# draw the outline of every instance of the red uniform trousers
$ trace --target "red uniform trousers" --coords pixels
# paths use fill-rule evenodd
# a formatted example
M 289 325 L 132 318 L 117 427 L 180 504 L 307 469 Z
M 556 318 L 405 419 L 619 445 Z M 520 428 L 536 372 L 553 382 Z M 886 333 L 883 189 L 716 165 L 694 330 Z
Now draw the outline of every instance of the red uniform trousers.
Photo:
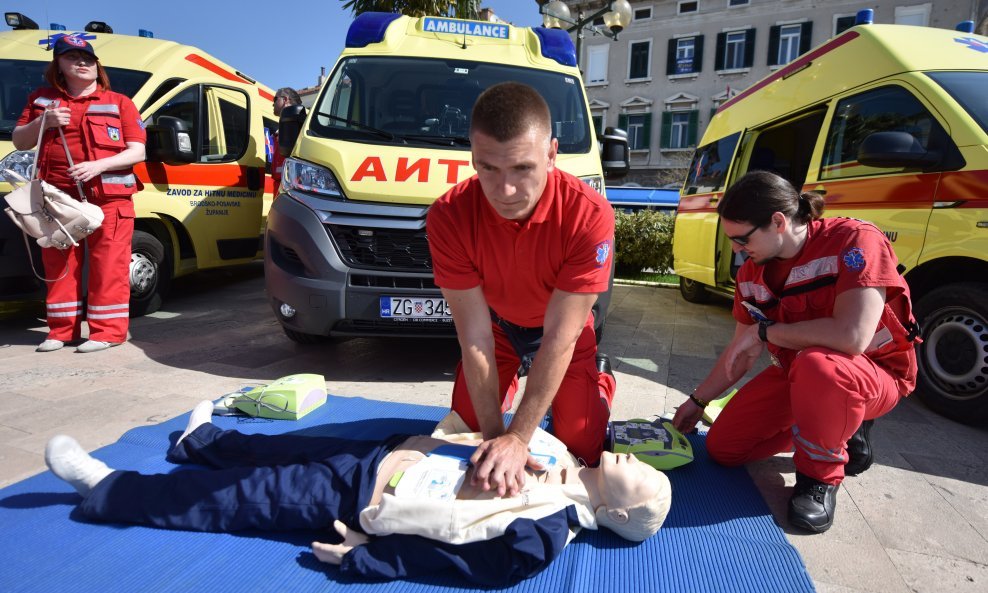
M 553 432 L 577 458 L 592 466 L 597 464 L 603 450 L 611 406 L 617 384 L 612 376 L 598 372 L 596 366 L 596 340 L 591 318 L 577 341 L 571 361 L 551 406 Z M 521 360 L 501 327 L 492 322 L 495 345 L 495 355 L 498 372 L 503 412 L 510 411 L 518 385 L 517 373 Z M 474 432 L 480 429 L 460 362 L 457 367 L 452 397 L 452 410 L 457 412 Z
M 52 248 L 42 249 L 46 278 L 61 278 L 49 284 L 46 301 L 49 331 L 48 338 L 63 341 L 73 341 L 81 338 L 83 289 L 82 276 L 85 252 L 89 257 L 88 294 L 86 317 L 90 328 L 89 339 L 117 343 L 126 341 L 129 323 L 129 302 L 130 296 L 129 271 L 134 220 L 133 206 L 130 199 L 116 199 L 100 204 L 105 219 L 99 229 L 78 246 L 62 250 Z M 77 197 L 78 191 L 60 188 Z
M 863 421 L 884 415 L 898 403 L 901 397 L 893 376 L 864 355 L 853 356 L 822 347 L 813 347 L 801 351 L 794 359 L 788 371 L 776 366 L 770 366 L 742 387 L 712 425 L 707 437 L 707 449 L 713 459 L 724 465 L 739 465 L 795 449 L 794 462 L 798 472 L 828 484 L 838 484 L 844 479 L 844 465 L 847 461 L 846 443 Z

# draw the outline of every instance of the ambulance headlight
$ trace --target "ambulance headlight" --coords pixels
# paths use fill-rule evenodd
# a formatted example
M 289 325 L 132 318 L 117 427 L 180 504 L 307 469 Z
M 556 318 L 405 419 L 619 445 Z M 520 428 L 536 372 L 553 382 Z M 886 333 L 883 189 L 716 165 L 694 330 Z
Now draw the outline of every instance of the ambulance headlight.
M 282 179 L 282 187 L 287 190 L 297 190 L 321 196 L 340 199 L 345 197 L 336 178 L 329 169 L 293 158 L 287 158 L 284 163 Z
M 603 195 L 604 191 L 604 179 L 600 176 L 588 176 L 579 178 L 597 192 Z
M 0 161 L 0 172 L 9 169 L 27 179 L 32 177 L 31 169 L 34 161 L 35 155 L 35 151 L 16 151 L 9 154 Z

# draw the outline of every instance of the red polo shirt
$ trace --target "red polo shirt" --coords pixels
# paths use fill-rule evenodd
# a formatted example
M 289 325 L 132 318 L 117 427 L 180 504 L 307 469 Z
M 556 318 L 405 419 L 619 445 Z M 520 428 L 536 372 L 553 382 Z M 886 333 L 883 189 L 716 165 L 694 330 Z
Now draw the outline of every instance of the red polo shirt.
M 607 291 L 613 257 L 614 214 L 607 200 L 577 178 L 558 169 L 549 173 L 546 186 L 531 216 L 522 222 L 504 219 L 489 205 L 476 175 L 458 184 L 434 203 L 428 214 L 427 228 L 436 284 L 442 288 L 464 290 L 480 286 L 490 307 L 507 321 L 525 327 L 540 327 L 552 292 L 556 289 L 577 293 L 599 293 Z

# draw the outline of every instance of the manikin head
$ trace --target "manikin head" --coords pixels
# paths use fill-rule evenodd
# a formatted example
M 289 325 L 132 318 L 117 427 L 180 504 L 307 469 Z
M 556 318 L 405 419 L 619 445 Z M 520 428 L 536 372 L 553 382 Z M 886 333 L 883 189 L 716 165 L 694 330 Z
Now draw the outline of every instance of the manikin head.
M 617 454 L 604 451 L 599 465 L 596 469 L 596 489 L 600 499 L 595 510 L 598 525 L 607 528 L 630 541 L 643 541 L 656 533 L 664 522 L 671 506 L 671 486 L 665 474 L 639 460 L 632 454 Z
M 502 217 L 509 220 L 524 221 L 532 214 L 546 186 L 548 174 L 554 169 L 558 143 L 551 135 L 551 118 L 548 106 L 539 93 L 529 86 L 514 82 L 505 82 L 490 87 L 479 96 L 472 110 L 470 136 L 473 165 L 488 203 Z

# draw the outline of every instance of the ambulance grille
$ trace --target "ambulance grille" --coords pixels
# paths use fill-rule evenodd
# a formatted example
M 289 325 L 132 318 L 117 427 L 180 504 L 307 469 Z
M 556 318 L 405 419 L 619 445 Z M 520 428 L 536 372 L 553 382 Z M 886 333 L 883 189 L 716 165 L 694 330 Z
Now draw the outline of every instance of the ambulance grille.
M 336 225 L 330 224 L 325 226 L 336 245 L 344 262 L 351 267 L 366 269 L 420 272 L 431 272 L 431 259 L 425 229 L 386 229 Z
M 359 274 L 352 274 L 350 277 L 350 285 L 360 287 L 387 288 L 429 290 L 439 290 L 432 278 L 407 277 L 382 276 Z

